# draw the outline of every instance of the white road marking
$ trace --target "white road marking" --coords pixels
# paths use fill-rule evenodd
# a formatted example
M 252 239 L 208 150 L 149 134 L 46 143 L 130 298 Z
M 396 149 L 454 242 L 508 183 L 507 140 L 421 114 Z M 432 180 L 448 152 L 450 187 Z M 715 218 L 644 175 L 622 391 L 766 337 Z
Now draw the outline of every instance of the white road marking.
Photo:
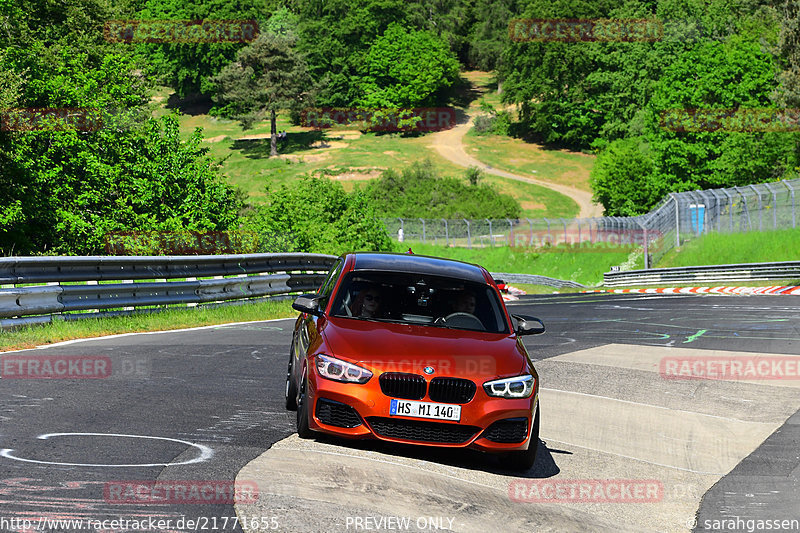
M 201 453 L 198 457 L 186 461 L 170 463 L 128 464 L 98 464 L 58 462 L 37 460 L 23 458 L 13 455 L 13 449 L 4 449 L 0 450 L 0 456 L 13 460 L 31 463 L 64 466 L 99 467 L 109 467 L 113 468 L 128 467 L 134 467 L 173 466 L 193 464 L 206 461 L 212 458 L 214 453 L 212 449 L 205 446 L 178 439 L 164 437 L 108 433 L 52 433 L 40 435 L 36 439 L 46 440 L 52 437 L 69 436 L 91 436 L 114 437 L 148 439 L 168 441 L 175 442 L 199 449 Z

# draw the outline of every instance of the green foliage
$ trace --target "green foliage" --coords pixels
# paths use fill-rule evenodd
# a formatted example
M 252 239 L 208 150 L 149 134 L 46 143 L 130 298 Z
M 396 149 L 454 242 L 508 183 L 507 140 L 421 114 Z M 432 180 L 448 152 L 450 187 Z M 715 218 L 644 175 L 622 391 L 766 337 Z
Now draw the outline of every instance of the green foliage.
M 406 99 L 410 102 L 426 98 L 431 92 L 428 88 L 434 86 L 434 92 L 451 84 L 454 78 L 449 75 L 451 65 L 457 59 L 465 63 L 471 62 L 472 34 L 481 40 L 481 49 L 475 58 L 485 64 L 491 63 L 499 44 L 507 33 L 507 18 L 514 9 L 513 0 L 506 8 L 494 9 L 492 0 L 479 0 L 476 7 L 472 0 L 329 0 L 296 0 L 291 7 L 299 20 L 297 31 L 300 49 L 307 58 L 313 78 L 326 82 L 318 97 L 318 105 L 326 107 L 351 107 L 359 105 L 374 105 L 378 107 L 401 107 Z M 391 35 L 397 34 L 407 46 L 419 49 L 420 58 L 415 57 L 387 39 L 386 33 L 392 24 L 404 29 L 405 35 L 399 30 L 392 30 Z M 397 54 L 401 63 L 390 65 L 392 73 L 380 71 L 382 58 L 389 54 Z M 399 83 L 412 83 L 416 88 L 405 94 Z M 437 80 L 432 76 L 436 71 L 447 74 L 447 80 Z M 413 73 L 410 65 L 419 65 L 428 72 Z M 487 26 L 483 17 L 496 15 Z M 371 65 L 364 65 L 365 57 L 370 56 Z M 430 50 L 423 47 L 428 44 L 432 46 Z
M 266 117 L 268 112 L 272 118 L 277 111 L 288 109 L 298 110 L 310 100 L 311 81 L 303 58 L 294 52 L 291 42 L 287 38 L 268 33 L 262 33 L 254 42 L 237 53 L 235 61 L 230 63 L 212 80 L 217 88 L 216 100 L 221 103 L 228 104 L 227 113 L 236 117 L 246 129 Z
M 470 185 L 477 186 L 479 182 L 483 177 L 483 173 L 481 169 L 475 166 L 469 166 L 466 171 L 465 176 Z
M 104 248 L 106 234 L 114 231 L 169 232 L 188 230 L 226 230 L 236 226 L 240 203 L 233 188 L 222 181 L 217 168 L 205 155 L 207 149 L 200 147 L 202 137 L 198 131 L 185 143 L 179 138 L 177 121 L 170 116 L 160 120 L 149 120 L 144 128 L 121 131 L 102 129 L 96 132 L 60 131 L 41 131 L 15 134 L 0 145 L 0 164 L 9 171 L 13 187 L 2 191 L 2 205 L 12 207 L 3 210 L 0 228 L 0 252 L 22 254 L 49 252 L 61 254 L 99 254 Z
M 468 56 L 464 62 L 479 70 L 489 71 L 498 68 L 501 60 L 503 48 L 509 43 L 508 33 L 509 23 L 521 10 L 518 0 L 476 0 L 474 4 L 474 23 L 470 30 L 468 38 Z
M 214 90 L 210 80 L 232 61 L 236 54 L 246 44 L 237 42 L 197 43 L 149 43 L 136 45 L 137 52 L 151 71 L 160 78 L 163 83 L 175 89 L 181 98 L 196 93 L 211 94 Z M 147 0 L 142 8 L 133 18 L 149 20 L 257 20 L 262 25 L 276 8 L 277 1 L 269 0 L 245 0 L 237 2 L 231 2 L 224 0 L 205 0 L 201 2 L 185 2 L 181 0 Z
M 409 30 L 393 22 L 386 30 L 371 46 L 364 56 L 355 84 L 360 95 L 356 103 L 369 109 L 378 108 L 409 108 L 434 104 L 434 97 L 437 92 L 452 85 L 458 75 L 459 65 L 446 43 L 441 39 L 427 32 Z
M 478 115 L 475 119 L 473 129 L 478 135 L 509 135 L 512 127 L 512 122 L 510 114 L 506 111 L 497 111 L 487 102 L 481 100 L 480 107 L 485 114 Z
M 784 0 L 782 7 L 782 21 L 778 45 L 779 58 L 784 68 L 779 76 L 781 85 L 778 95 L 779 102 L 786 107 L 800 107 L 800 38 L 800 3 L 796 0 Z
M 673 109 L 760 109 L 774 107 L 769 98 L 775 87 L 776 70 L 771 55 L 762 51 L 758 41 L 737 37 L 732 37 L 725 42 L 705 42 L 679 56 L 664 72 L 657 84 L 649 107 L 652 111 L 645 120 L 645 129 L 656 163 L 657 172 L 673 191 L 740 185 L 773 180 L 782 176 L 797 163 L 794 152 L 799 134 L 783 132 L 734 132 L 722 131 L 676 132 L 660 127 L 658 113 Z M 692 84 L 685 83 L 691 76 Z
M 654 163 L 650 155 L 645 141 L 641 138 L 616 139 L 599 155 L 591 172 L 591 180 L 595 201 L 604 205 L 606 215 L 617 216 L 634 216 L 646 212 L 661 199 L 665 191 L 665 183 L 659 182 L 654 173 Z
M 378 179 L 370 181 L 365 188 L 365 193 L 377 210 L 385 216 L 402 217 L 446 218 L 519 218 L 521 207 L 513 198 L 499 193 L 489 185 L 478 185 L 476 177 L 474 185 L 468 185 L 458 178 L 437 176 L 430 161 L 426 160 L 417 162 L 406 168 L 400 174 L 391 169 L 382 173 Z M 468 170 L 466 176 L 475 178 L 475 172 Z
M 731 109 L 772 108 L 779 71 L 771 49 L 778 40 L 779 14 L 768 2 L 746 2 L 742 0 L 634 0 L 621 4 L 606 2 L 587 3 L 574 0 L 531 0 L 524 13 L 532 18 L 645 18 L 662 21 L 663 35 L 655 42 L 511 42 L 504 50 L 500 73 L 506 100 L 521 104 L 521 120 L 511 128 L 516 133 L 549 143 L 583 149 L 594 147 L 601 155 L 591 176 L 596 199 L 602 202 L 610 216 L 646 213 L 666 192 L 747 184 L 778 179 L 797 165 L 798 134 L 783 132 L 669 131 L 660 123 L 662 113 L 681 109 Z M 780 49 L 789 71 L 794 52 L 796 9 L 786 7 Z
M 360 250 L 384 251 L 391 249 L 391 242 L 382 223 L 377 220 L 376 211 L 361 191 L 346 193 L 340 184 L 324 178 L 306 176 L 292 186 L 283 186 L 277 191 L 268 191 L 268 205 L 255 207 L 245 218 L 244 228 L 262 235 L 267 251 L 295 251 L 337 254 Z M 289 236 L 281 240 L 280 236 Z

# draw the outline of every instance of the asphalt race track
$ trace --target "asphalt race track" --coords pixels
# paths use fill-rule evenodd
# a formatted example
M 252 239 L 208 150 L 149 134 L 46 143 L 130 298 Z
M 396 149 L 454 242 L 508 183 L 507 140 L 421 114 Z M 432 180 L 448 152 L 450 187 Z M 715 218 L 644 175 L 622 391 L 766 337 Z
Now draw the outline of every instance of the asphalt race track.
M 524 297 L 508 306 L 512 312 L 535 315 L 545 321 L 548 333 L 524 340 L 540 373 L 542 417 L 540 451 L 533 469 L 523 474 L 506 471 L 498 460 L 475 453 L 327 439 L 300 441 L 294 433 L 294 414 L 283 409 L 283 389 L 292 319 L 79 341 L 2 355 L 4 372 L 0 385 L 0 530 L 24 532 L 23 519 L 36 526 L 42 519 L 159 519 L 173 523 L 147 531 L 243 531 L 233 519 L 237 515 L 248 533 L 270 529 L 282 531 L 747 531 L 760 520 L 800 530 L 800 381 L 788 379 L 672 379 L 664 373 L 664 360 L 770 360 L 773 370 L 800 355 L 800 299 L 792 296 L 740 296 L 579 294 Z M 243 486 L 257 488 L 256 498 L 241 502 L 197 503 L 178 498 L 171 502 L 115 499 L 112 488 L 156 480 L 178 484 L 231 483 L 235 479 Z M 110 373 L 91 379 L 16 379 L 5 371 L 7 360 L 54 358 L 76 356 L 109 362 Z M 50 525 L 51 532 L 78 530 Z M 106 524 L 104 531 L 122 530 Z

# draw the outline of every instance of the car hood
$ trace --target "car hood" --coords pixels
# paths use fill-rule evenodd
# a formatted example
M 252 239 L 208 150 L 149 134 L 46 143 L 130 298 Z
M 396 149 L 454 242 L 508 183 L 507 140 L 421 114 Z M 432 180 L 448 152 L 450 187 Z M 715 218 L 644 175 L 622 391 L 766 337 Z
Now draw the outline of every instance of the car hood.
M 430 326 L 388 323 L 341 318 L 330 318 L 323 326 L 324 351 L 333 356 L 357 363 L 376 373 L 387 372 L 402 372 L 429 375 L 433 377 L 441 376 L 490 379 L 496 377 L 506 377 L 522 373 L 526 367 L 526 354 L 513 335 L 498 334 L 441 328 Z

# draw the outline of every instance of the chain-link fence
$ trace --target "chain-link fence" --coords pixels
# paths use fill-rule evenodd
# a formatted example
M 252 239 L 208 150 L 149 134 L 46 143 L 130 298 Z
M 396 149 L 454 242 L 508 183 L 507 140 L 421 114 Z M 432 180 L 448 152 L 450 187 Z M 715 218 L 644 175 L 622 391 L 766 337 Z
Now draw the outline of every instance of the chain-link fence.
M 635 217 L 603 217 L 579 219 L 548 218 L 538 219 L 451 219 L 389 218 L 383 219 L 390 236 L 402 242 L 419 242 L 459 247 L 518 246 L 549 248 L 580 249 L 586 251 L 640 247 L 645 249 L 645 268 L 658 261 L 666 252 L 688 240 L 705 233 L 762 231 L 797 227 L 797 209 L 796 192 L 800 195 L 800 178 L 748 186 L 677 193 L 672 193 L 648 214 Z

